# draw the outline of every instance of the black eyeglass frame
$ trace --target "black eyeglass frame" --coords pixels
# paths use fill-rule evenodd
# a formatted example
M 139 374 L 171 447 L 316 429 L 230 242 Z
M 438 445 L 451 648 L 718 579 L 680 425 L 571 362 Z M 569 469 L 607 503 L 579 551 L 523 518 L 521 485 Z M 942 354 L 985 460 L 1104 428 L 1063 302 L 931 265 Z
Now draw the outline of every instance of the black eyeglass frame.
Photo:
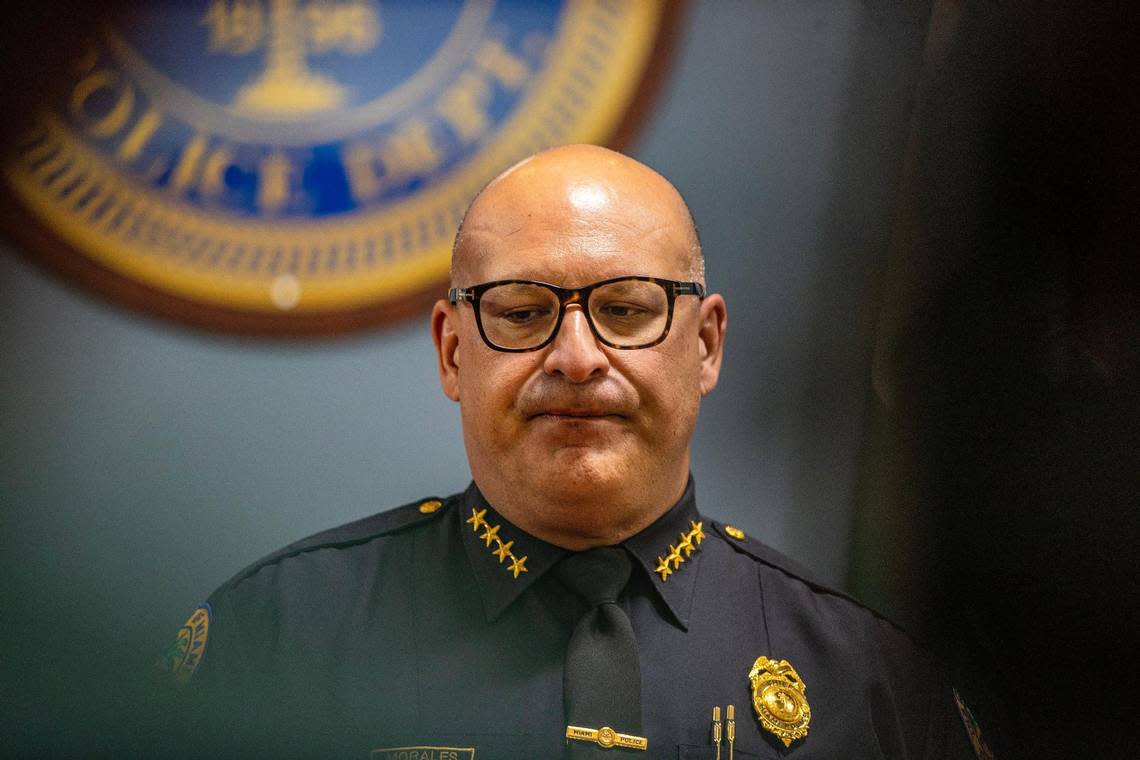
M 594 337 L 604 345 L 619 350 L 632 350 L 652 347 L 661 343 L 667 338 L 672 322 L 676 297 L 683 295 L 696 295 L 703 301 L 705 297 L 705 287 L 699 282 L 685 282 L 649 276 L 633 275 L 607 279 L 579 288 L 567 288 L 540 281 L 521 279 L 510 279 L 493 281 L 464 288 L 451 288 L 448 293 L 448 300 L 452 305 L 462 302 L 471 302 L 480 335 L 485 344 L 497 352 L 522 353 L 540 350 L 550 344 L 558 334 L 568 305 L 574 303 L 581 303 L 583 313 Z M 651 342 L 630 346 L 619 346 L 605 339 L 599 332 L 593 321 L 588 305 L 589 297 L 595 289 L 617 282 L 630 280 L 656 283 L 665 290 L 667 298 L 667 319 L 661 335 Z M 512 284 L 524 284 L 541 286 L 553 292 L 559 300 L 559 313 L 549 336 L 538 345 L 528 348 L 506 348 L 493 343 L 488 337 L 483 326 L 479 304 L 484 293 L 494 287 Z

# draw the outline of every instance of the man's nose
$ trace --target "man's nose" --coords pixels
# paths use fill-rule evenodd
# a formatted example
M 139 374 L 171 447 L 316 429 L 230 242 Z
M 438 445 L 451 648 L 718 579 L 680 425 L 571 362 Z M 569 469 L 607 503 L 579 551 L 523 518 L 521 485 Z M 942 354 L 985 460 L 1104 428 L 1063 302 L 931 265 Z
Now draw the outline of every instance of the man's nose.
M 544 363 L 544 370 L 550 375 L 561 375 L 571 382 L 580 383 L 603 376 L 608 372 L 610 365 L 608 357 L 595 337 L 580 305 L 573 304 L 568 306 L 558 333 L 555 337 Z

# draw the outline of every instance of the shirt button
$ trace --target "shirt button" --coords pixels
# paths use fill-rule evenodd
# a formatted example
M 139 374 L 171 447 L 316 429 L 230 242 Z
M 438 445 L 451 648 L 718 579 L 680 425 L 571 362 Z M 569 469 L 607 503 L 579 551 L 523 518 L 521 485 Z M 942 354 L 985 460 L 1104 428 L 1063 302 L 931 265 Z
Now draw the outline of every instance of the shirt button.
M 421 503 L 418 508 L 420 513 L 427 514 L 431 514 L 439 510 L 442 506 L 442 502 L 438 500 L 432 499 Z

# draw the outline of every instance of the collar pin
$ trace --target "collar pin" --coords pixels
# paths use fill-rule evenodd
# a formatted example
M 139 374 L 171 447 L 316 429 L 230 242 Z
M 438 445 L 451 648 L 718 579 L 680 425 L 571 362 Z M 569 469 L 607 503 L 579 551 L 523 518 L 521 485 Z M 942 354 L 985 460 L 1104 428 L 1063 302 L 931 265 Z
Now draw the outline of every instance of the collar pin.
M 663 583 L 676 571 L 680 569 L 682 563 L 698 549 L 705 535 L 703 529 L 703 522 L 690 521 L 690 531 L 682 531 L 679 535 L 679 543 L 675 546 L 670 543 L 666 557 L 657 556 L 657 566 L 654 571 L 659 574 Z
M 473 530 L 476 534 L 483 533 L 477 537 L 484 541 L 492 556 L 496 557 L 501 565 L 505 562 L 510 562 L 505 569 L 516 579 L 522 574 L 528 572 L 525 563 L 529 557 L 525 556 L 518 557 L 511 551 L 515 541 L 504 541 L 499 535 L 501 528 L 500 524 L 491 525 L 485 518 L 487 512 L 486 508 L 479 510 L 472 508 L 470 517 L 466 519 L 465 523 L 471 525 Z

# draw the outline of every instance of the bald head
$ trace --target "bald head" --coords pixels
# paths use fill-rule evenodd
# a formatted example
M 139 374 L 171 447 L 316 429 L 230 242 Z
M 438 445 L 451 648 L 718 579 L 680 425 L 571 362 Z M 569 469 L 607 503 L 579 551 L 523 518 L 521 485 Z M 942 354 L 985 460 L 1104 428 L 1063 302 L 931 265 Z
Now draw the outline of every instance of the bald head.
M 490 182 L 474 199 L 457 231 L 451 263 L 452 284 L 462 285 L 493 278 L 481 269 L 490 252 L 511 246 L 513 237 L 519 239 L 519 255 L 546 234 L 546 244 L 570 251 L 593 250 L 612 253 L 616 233 L 639 233 L 647 249 L 657 245 L 680 256 L 680 276 L 704 283 L 704 264 L 698 236 L 689 208 L 674 186 L 654 170 L 620 153 L 592 145 L 570 145 L 550 149 L 518 162 Z M 631 274 L 636 270 L 637 262 L 631 259 Z

